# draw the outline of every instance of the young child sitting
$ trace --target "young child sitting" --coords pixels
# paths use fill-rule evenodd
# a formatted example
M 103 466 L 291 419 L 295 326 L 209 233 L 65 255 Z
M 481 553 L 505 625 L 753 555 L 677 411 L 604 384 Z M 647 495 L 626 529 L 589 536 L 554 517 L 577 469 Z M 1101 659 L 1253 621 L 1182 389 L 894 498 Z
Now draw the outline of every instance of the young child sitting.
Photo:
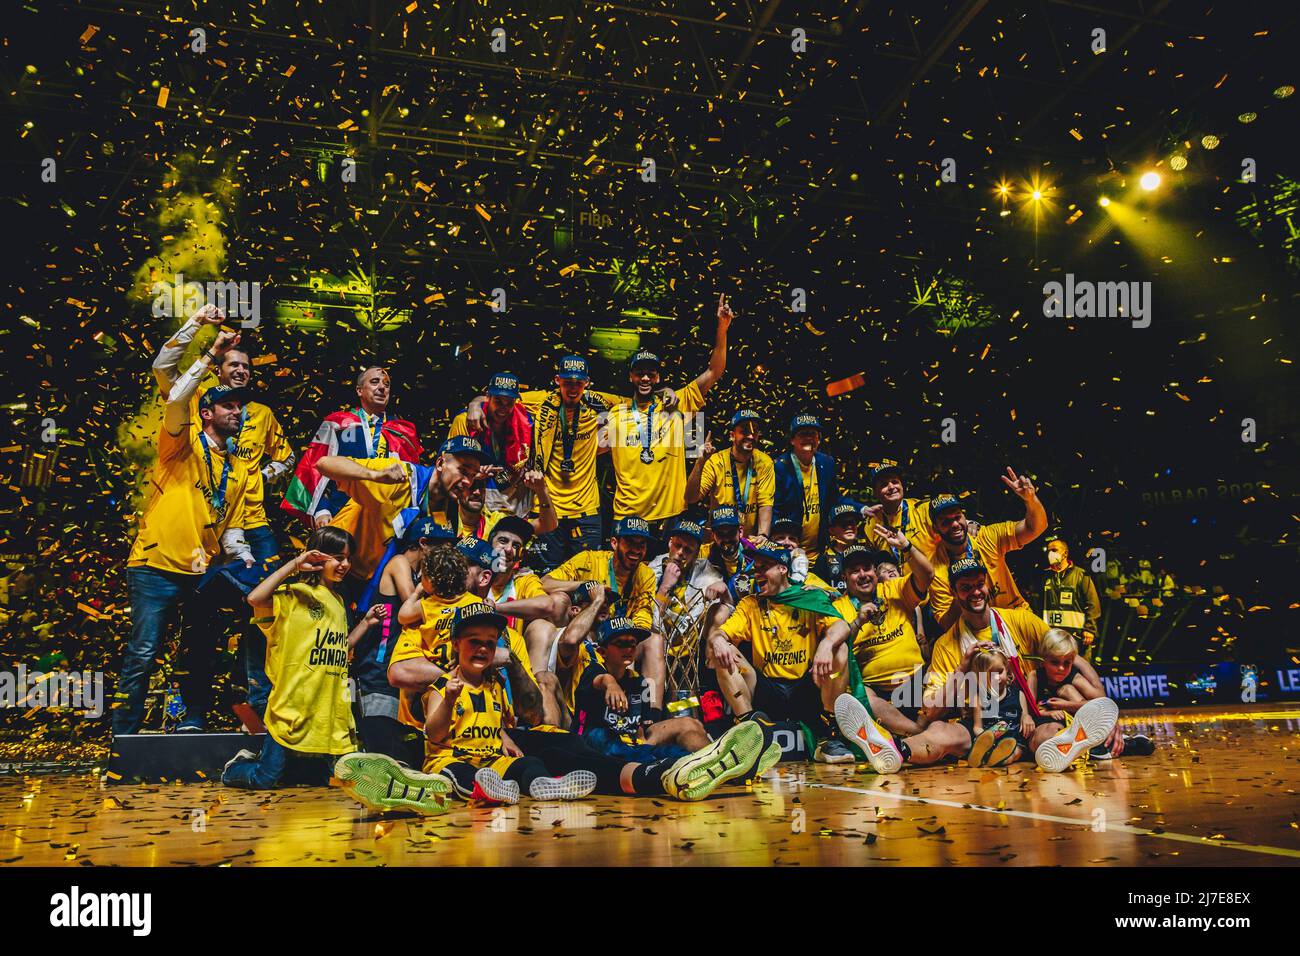
M 348 634 L 346 609 L 337 589 L 347 576 L 355 541 L 347 531 L 327 526 L 312 533 L 304 553 L 286 563 L 252 590 L 246 599 L 254 610 L 254 621 L 267 637 L 266 670 L 272 684 L 265 717 L 267 734 L 259 755 L 243 749 L 225 766 L 221 782 L 230 787 L 264 790 L 292 784 L 327 785 L 335 758 L 358 749 L 348 686 L 349 650 L 366 630 L 380 619 L 383 610 L 377 607 Z M 290 582 L 289 578 L 300 573 L 304 577 Z
M 971 733 L 973 744 L 967 761 L 973 766 L 1002 766 L 1019 760 L 1037 725 L 1024 693 L 1013 680 L 1006 655 L 999 649 L 989 644 L 980 644 L 972 648 L 969 671 L 978 675 L 979 692 L 973 706 L 966 708 L 962 722 Z
M 1087 701 L 1106 696 L 1102 680 L 1090 662 L 1079 656 L 1077 643 L 1071 633 L 1059 628 L 1051 628 L 1040 639 L 1038 648 L 1042 663 L 1038 706 L 1045 716 L 1064 722 L 1067 714 L 1072 716 Z M 1150 756 L 1154 751 L 1154 743 L 1145 735 L 1124 736 L 1121 752 L 1133 756 Z M 1111 749 L 1101 744 L 1089 752 L 1094 759 L 1112 759 Z

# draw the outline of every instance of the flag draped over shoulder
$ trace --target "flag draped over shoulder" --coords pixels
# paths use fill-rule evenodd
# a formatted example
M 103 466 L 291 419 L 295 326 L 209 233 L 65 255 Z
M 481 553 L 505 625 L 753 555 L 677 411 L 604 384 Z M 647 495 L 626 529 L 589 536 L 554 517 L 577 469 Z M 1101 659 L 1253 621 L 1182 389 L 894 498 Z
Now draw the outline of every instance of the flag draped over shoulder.
M 504 459 L 496 462 L 517 473 L 525 465 L 530 454 L 533 435 L 533 425 L 532 418 L 521 403 L 517 403 L 512 409 L 505 440 Z M 499 442 L 496 435 L 487 426 L 470 434 L 487 449 L 491 449 L 496 454 Z
M 782 592 L 769 598 L 772 601 L 802 610 L 812 611 L 822 616 L 841 618 L 840 614 L 835 608 L 828 594 L 818 588 L 804 587 L 793 585 Z
M 280 508 L 302 519 L 310 526 L 313 522 L 313 516 L 322 506 L 336 514 L 346 499 L 316 468 L 317 461 L 326 456 L 335 455 L 365 459 L 373 456 L 375 450 L 367 447 L 366 431 L 356 410 L 346 410 L 333 413 L 325 418 L 308 448 L 300 458 Z M 423 452 L 413 424 L 402 419 L 387 419 L 381 424 L 380 429 L 386 454 L 414 464 Z

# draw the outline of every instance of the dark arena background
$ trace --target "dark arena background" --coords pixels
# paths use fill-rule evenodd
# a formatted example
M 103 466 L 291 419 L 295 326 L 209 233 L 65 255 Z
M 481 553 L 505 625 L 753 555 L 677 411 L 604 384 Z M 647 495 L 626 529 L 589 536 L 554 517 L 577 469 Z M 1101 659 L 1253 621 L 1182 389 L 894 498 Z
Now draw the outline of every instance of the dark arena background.
M 9 873 L 36 866 L 645 865 L 1038 866 L 1294 866 L 1300 858 L 1296 755 L 1300 750 L 1295 329 L 1300 267 L 1296 6 L 1194 0 L 881 3 L 761 0 L 513 3 L 31 1 L 11 4 L 0 22 L 4 239 L 0 491 L 0 862 Z M 1020 518 L 1023 506 L 1000 479 L 1008 466 L 1033 478 L 1050 523 L 1094 581 L 1102 606 L 1092 661 L 1127 733 L 1147 733 L 1156 752 L 1045 775 L 1030 762 L 994 771 L 955 760 L 886 779 L 865 765 L 787 761 L 747 788 L 695 805 L 605 795 L 571 803 L 458 806 L 440 817 L 368 813 L 335 786 L 252 793 L 221 786 L 216 769 L 125 779 L 115 771 L 109 713 L 132 618 L 125 563 L 149 489 L 162 411 L 151 360 L 211 291 L 228 282 L 259 314 L 240 328 L 258 390 L 300 458 L 325 414 L 354 406 L 357 372 L 377 364 L 392 374 L 390 413 L 413 422 L 431 464 L 453 418 L 502 369 L 528 389 L 550 389 L 561 355 L 586 357 L 593 388 L 624 394 L 630 356 L 644 348 L 662 358 L 664 385 L 685 384 L 708 365 L 720 294 L 733 308 L 725 375 L 707 397 L 705 429 L 726 449 L 733 412 L 751 407 L 765 425 L 760 450 L 787 454 L 786 422 L 800 411 L 818 416 L 846 498 L 872 505 L 872 465 L 893 458 L 915 498 L 953 492 L 981 524 Z M 211 735 L 241 733 L 242 663 L 234 643 L 219 662 Z M 1007 558 L 1021 592 L 1040 613 L 1046 535 Z M 148 690 L 144 731 L 163 731 L 175 659 L 172 629 Z M 267 486 L 267 512 L 285 557 L 299 553 L 309 529 L 282 510 L 285 480 Z M 1134 293 L 1119 313 L 1081 306 L 1076 289 L 1111 282 Z M 45 697 L 32 674 L 70 676 L 101 708 Z M 1093 915 L 1168 915 L 1126 902 L 1136 877 Z M 597 468 L 606 536 L 615 479 L 605 455 Z

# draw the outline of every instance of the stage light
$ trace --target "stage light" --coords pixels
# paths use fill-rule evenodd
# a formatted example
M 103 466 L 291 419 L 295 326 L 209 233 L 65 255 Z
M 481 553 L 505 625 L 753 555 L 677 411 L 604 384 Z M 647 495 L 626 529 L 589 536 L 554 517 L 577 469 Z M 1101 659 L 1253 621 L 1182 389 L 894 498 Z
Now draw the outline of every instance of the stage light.
M 1202 137 L 1201 142 L 1202 147 L 1209 151 L 1219 147 L 1220 141 L 1218 137 L 1212 134 L 1208 134 Z
M 1290 97 L 1295 91 L 1295 87 L 1291 85 L 1282 85 L 1275 89 L 1273 93 L 1274 97 L 1278 99 L 1284 99 Z
M 1249 111 L 1239 114 L 1238 121 L 1243 124 L 1248 124 L 1254 122 L 1257 118 L 1257 113 L 1252 111 Z
M 1099 206 L 1106 207 L 1110 205 L 1110 199 L 1104 195 L 1099 198 Z
M 1042 194 L 1041 190 L 1035 189 L 1031 192 L 1031 199 L 1036 202 L 1042 200 Z
M 1186 156 L 1179 154 L 1175 154 L 1170 158 L 1169 163 L 1171 169 L 1175 171 L 1182 171 L 1187 167 L 1188 163 Z
M 1144 191 L 1153 191 L 1160 185 L 1161 179 L 1160 175 L 1154 171 L 1148 171 L 1140 176 L 1139 184 Z

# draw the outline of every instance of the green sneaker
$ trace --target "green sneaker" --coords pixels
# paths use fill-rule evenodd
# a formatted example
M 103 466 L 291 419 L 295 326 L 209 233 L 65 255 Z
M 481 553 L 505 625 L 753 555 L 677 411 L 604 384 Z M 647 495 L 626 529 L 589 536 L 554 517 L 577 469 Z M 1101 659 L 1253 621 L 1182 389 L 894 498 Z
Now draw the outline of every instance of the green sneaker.
M 451 806 L 451 784 L 445 777 L 412 771 L 386 755 L 373 753 L 354 752 L 338 758 L 335 764 L 332 781 L 343 789 L 355 800 L 372 810 L 380 812 L 402 810 L 431 815 L 445 813 Z
M 711 745 L 679 759 L 661 777 L 666 794 L 682 801 L 698 801 L 707 798 L 715 789 L 729 781 L 745 775 L 755 763 L 762 748 L 764 736 L 761 728 L 751 721 L 744 721 L 734 726 Z

